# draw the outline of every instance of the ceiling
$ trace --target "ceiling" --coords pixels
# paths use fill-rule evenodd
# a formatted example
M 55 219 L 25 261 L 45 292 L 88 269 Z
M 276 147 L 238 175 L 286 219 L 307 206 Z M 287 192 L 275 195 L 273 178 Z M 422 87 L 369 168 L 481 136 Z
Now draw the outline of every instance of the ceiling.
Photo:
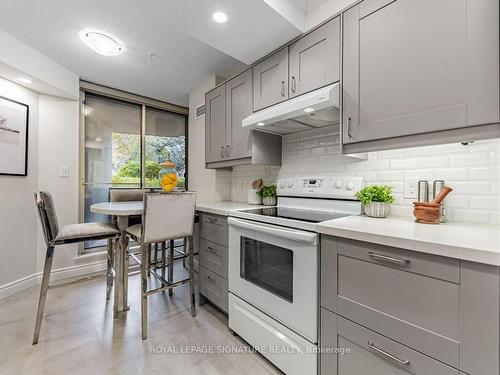
M 306 14 L 328 0 L 105 0 L 43 0 L 3 1 L 0 16 L 0 28 L 78 74 L 82 79 L 179 105 L 187 106 L 189 92 L 203 83 L 213 74 L 222 75 L 239 70 L 303 32 L 303 25 Z M 116 37 L 125 48 L 121 55 L 113 57 L 101 56 L 86 47 L 80 40 L 78 34 L 83 28 L 106 32 Z M 216 9 L 228 13 L 229 19 L 226 24 L 216 24 L 210 16 Z

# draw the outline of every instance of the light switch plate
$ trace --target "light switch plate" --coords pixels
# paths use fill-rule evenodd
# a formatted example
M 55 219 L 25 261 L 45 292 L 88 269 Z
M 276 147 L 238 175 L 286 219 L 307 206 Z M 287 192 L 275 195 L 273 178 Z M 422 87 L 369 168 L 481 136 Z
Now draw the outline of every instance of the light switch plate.
M 67 166 L 61 165 L 59 168 L 59 177 L 62 178 L 68 178 L 69 176 L 69 166 Z

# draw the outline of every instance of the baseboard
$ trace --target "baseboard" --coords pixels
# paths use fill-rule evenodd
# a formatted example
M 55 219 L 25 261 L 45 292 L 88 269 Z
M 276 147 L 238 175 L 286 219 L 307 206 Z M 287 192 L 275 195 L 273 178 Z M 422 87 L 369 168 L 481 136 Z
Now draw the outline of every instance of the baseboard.
M 69 267 L 52 270 L 50 277 L 50 284 L 48 285 L 59 284 L 63 281 L 72 281 L 77 278 L 86 277 L 100 273 L 106 272 L 106 261 L 100 261 L 89 264 L 72 266 Z M 22 278 L 18 280 L 0 286 L 0 300 L 34 286 L 41 284 L 42 275 L 42 271 Z
M 12 282 L 0 286 L 0 300 L 34 286 L 39 283 L 37 274 L 34 274 L 27 276 Z

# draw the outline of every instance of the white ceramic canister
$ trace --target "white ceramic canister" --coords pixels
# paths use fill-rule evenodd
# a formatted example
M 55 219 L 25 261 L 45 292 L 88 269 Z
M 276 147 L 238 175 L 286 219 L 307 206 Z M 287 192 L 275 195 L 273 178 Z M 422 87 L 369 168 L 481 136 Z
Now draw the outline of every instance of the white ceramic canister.
M 256 205 L 261 205 L 262 203 L 262 197 L 257 194 L 257 192 L 261 189 L 255 189 L 251 188 L 249 189 L 248 190 L 248 196 L 247 200 L 249 204 Z

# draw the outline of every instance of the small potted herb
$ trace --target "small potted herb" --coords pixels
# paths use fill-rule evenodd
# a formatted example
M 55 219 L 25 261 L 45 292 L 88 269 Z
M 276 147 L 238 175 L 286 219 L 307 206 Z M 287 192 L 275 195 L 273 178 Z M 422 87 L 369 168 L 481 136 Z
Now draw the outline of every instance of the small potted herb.
M 393 188 L 392 186 L 384 185 L 370 185 L 362 189 L 356 193 L 356 196 L 363 205 L 365 214 L 371 217 L 384 218 L 388 216 L 390 212 L 390 204 L 394 202 L 394 197 L 392 192 Z
M 268 186 L 263 186 L 257 193 L 258 195 L 262 197 L 262 201 L 263 205 L 272 206 L 276 205 L 276 197 L 277 193 L 276 190 L 276 186 L 277 185 L 273 184 Z

